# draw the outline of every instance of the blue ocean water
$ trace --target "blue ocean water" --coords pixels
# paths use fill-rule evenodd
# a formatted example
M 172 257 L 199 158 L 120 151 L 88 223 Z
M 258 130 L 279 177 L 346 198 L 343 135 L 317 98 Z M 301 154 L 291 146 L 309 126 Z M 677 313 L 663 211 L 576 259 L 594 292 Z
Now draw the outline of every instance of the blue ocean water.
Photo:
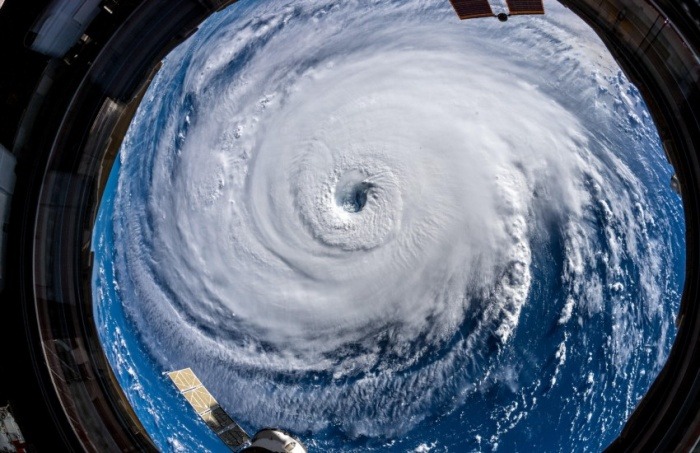
M 659 370 L 674 338 L 673 321 L 678 308 L 684 270 L 684 228 L 680 198 L 668 188 L 672 170 L 665 160 L 658 140 L 648 135 L 653 126 L 648 116 L 638 119 L 622 104 L 612 104 L 622 118 L 619 124 L 591 145 L 595 154 L 603 155 L 602 146 L 623 151 L 633 137 L 636 152 L 615 155 L 644 187 L 644 199 L 637 204 L 634 221 L 642 225 L 641 241 L 626 248 L 635 252 L 620 253 L 619 273 L 613 280 L 605 270 L 607 253 L 621 247 L 614 240 L 625 235 L 606 234 L 607 229 L 625 228 L 609 213 L 614 210 L 593 179 L 582 184 L 596 202 L 581 217 L 588 227 L 601 233 L 594 241 L 601 248 L 595 259 L 584 262 L 583 280 L 595 281 L 602 295 L 600 307 L 566 306 L 581 284 L 562 277 L 573 266 L 565 235 L 552 216 L 535 216 L 530 231 L 532 281 L 515 330 L 506 344 L 486 344 L 479 361 L 465 362 L 464 376 L 479 376 L 448 399 L 441 397 L 425 410 L 426 415 L 410 431 L 384 437 L 351 432 L 338 420 L 329 420 L 327 426 L 295 432 L 313 451 L 470 451 L 491 450 L 516 451 L 536 449 L 546 451 L 599 450 L 613 440 Z M 93 280 L 97 326 L 108 358 L 122 387 L 150 436 L 162 451 L 228 451 L 181 398 L 164 373 L 178 364 L 176 358 L 163 357 L 146 330 L 147 320 L 130 318 L 122 297 L 140 297 L 127 286 L 128 280 L 115 266 L 121 253 L 114 229 L 124 227 L 114 201 L 119 195 L 121 178 L 153 179 L 154 156 L 146 156 L 136 172 L 121 165 L 122 154 L 113 167 L 100 206 L 92 240 L 95 257 Z M 184 95 L 176 89 L 164 89 L 164 80 L 156 80 L 146 97 L 159 96 L 163 103 L 145 112 L 151 115 L 146 132 L 168 129 L 172 105 L 179 111 L 174 149 L 180 150 L 192 122 L 197 120 L 194 95 Z M 453 337 L 396 374 L 406 376 L 443 359 L 479 323 L 477 317 L 466 317 Z M 662 240 L 666 267 L 660 294 L 648 294 L 638 278 L 655 267 L 636 258 L 653 254 L 643 238 Z M 311 389 L 335 386 L 332 374 L 320 373 L 266 375 L 262 382 L 285 383 Z M 235 406 L 236 395 L 226 397 L 226 408 L 249 433 L 259 429 L 245 411 Z M 173 87 L 182 87 L 191 73 L 192 54 L 186 54 L 175 73 L 167 75 Z M 231 77 L 255 52 L 252 48 L 236 55 L 219 78 Z M 161 136 L 132 131 L 142 150 L 159 147 Z M 233 13 L 213 18 L 198 36 L 214 36 Z M 547 213 L 548 197 L 543 193 L 531 210 Z M 259 398 L 275 393 L 274 384 L 264 384 Z M 200 376 L 212 390 L 220 386 L 206 373 Z M 623 94 L 640 102 L 639 93 L 631 86 Z M 463 381 L 457 368 L 454 376 L 440 377 L 444 382 Z M 124 187 L 121 197 L 148 198 L 148 194 L 126 194 Z M 204 364 L 191 363 L 196 372 Z M 300 412 L 304 412 L 304 400 L 300 398 Z M 120 231 L 123 236 L 140 232 Z M 402 357 L 393 357 L 398 367 Z
M 172 384 L 165 372 L 151 360 L 139 341 L 139 337 L 126 317 L 120 298 L 116 272 L 113 266 L 113 256 L 115 249 L 112 219 L 114 215 L 114 200 L 120 167 L 118 158 L 114 163 L 102 197 L 94 229 L 93 251 L 100 264 L 93 268 L 93 283 L 95 302 L 95 319 L 107 356 L 124 391 L 147 432 L 161 451 L 229 451 L 206 425 L 201 420 Z

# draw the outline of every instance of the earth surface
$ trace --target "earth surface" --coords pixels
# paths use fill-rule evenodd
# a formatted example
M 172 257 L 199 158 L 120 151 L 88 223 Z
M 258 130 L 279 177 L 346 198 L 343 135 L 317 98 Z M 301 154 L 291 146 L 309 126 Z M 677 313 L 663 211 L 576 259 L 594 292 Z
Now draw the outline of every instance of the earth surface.
M 609 445 L 660 370 L 673 343 L 684 271 L 684 228 L 681 198 L 668 187 L 672 173 L 641 94 L 626 78 L 595 34 L 577 17 L 556 2 L 545 2 L 546 15 L 459 21 L 447 1 L 258 1 L 242 0 L 214 15 L 165 59 L 134 117 L 104 192 L 94 230 L 94 303 L 101 342 L 118 379 L 153 442 L 163 451 L 227 451 L 183 399 L 163 373 L 190 366 L 224 408 L 249 434 L 268 425 L 292 430 L 312 451 L 594 451 Z

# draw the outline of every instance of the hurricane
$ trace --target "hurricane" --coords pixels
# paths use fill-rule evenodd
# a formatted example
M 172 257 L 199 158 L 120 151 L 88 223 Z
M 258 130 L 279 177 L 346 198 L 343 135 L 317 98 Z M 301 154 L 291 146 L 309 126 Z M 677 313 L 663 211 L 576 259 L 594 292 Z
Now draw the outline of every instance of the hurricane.
M 612 441 L 661 368 L 673 342 L 683 277 L 683 212 L 679 196 L 668 187 L 672 173 L 646 105 L 592 30 L 557 2 L 545 2 L 545 16 L 459 21 L 447 1 L 241 1 L 207 19 L 196 33 L 167 56 L 148 89 L 120 149 L 96 222 L 94 290 L 98 330 L 118 379 L 154 441 L 163 450 L 217 449 L 199 438 L 206 428 L 173 395 L 162 372 L 190 366 L 233 418 L 249 430 L 277 425 L 296 433 L 315 451 L 458 451 L 539 448 L 547 450 L 600 450 Z

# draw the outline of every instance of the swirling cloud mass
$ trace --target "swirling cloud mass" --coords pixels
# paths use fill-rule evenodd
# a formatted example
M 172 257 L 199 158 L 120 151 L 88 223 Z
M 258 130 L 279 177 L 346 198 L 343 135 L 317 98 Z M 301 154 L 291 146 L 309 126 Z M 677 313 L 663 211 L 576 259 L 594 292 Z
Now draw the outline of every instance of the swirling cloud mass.
M 163 370 L 191 366 L 230 413 L 246 426 L 281 425 L 303 434 L 320 448 L 368 448 L 424 430 L 431 439 L 466 447 L 508 445 L 507 433 L 549 419 L 563 431 L 548 438 L 537 427 L 525 445 L 599 447 L 610 441 L 660 368 L 673 340 L 673 321 L 682 281 L 682 214 L 678 197 L 668 191 L 669 171 L 645 106 L 594 35 L 560 6 L 548 3 L 545 17 L 519 17 L 502 24 L 492 20 L 458 22 L 447 1 L 294 1 L 242 2 L 210 18 L 194 36 L 168 56 L 149 89 L 122 146 L 112 218 L 114 279 L 96 279 L 96 286 L 114 284 L 130 324 L 152 361 Z M 446 426 L 458 427 L 459 435 L 440 440 Z

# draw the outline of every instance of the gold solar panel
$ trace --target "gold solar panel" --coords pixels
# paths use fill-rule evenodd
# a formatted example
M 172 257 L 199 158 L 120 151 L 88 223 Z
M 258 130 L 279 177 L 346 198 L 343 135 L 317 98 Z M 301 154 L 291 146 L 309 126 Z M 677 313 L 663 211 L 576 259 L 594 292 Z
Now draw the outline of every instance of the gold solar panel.
M 190 389 L 197 387 L 201 387 L 202 385 L 201 381 L 195 375 L 190 368 L 186 368 L 186 369 L 175 371 L 168 373 L 168 375 L 180 392 L 183 392 Z
M 239 447 L 249 440 L 249 436 L 221 407 L 216 400 L 211 394 L 203 385 L 190 368 L 167 373 L 169 377 L 180 392 L 203 420 L 231 450 L 237 451 Z
M 195 410 L 200 415 L 204 412 L 209 411 L 218 405 L 217 401 L 212 396 L 205 387 L 199 387 L 197 388 L 191 389 L 182 393 Z

